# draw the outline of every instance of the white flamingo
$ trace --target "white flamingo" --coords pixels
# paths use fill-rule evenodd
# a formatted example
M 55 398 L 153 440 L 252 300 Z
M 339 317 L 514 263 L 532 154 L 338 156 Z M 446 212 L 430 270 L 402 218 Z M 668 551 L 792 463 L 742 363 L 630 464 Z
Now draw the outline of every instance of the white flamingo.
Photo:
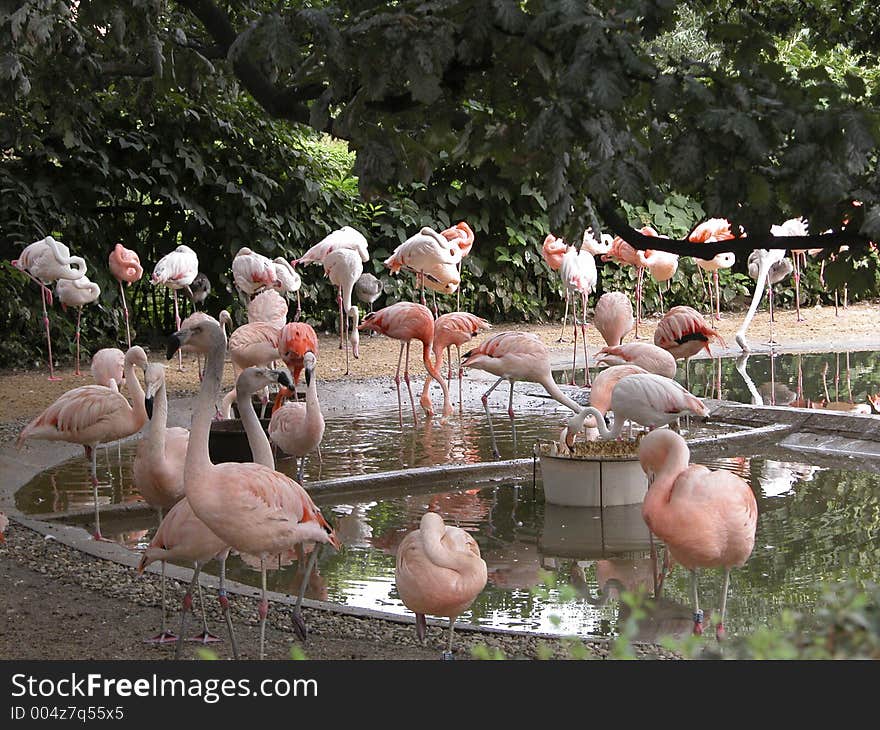
M 65 310 L 69 305 L 77 308 L 77 318 L 75 339 L 76 343 L 76 366 L 75 375 L 80 376 L 80 338 L 81 332 L 80 325 L 81 321 L 82 307 L 97 300 L 101 292 L 100 286 L 90 280 L 84 275 L 77 279 L 59 279 L 56 284 L 56 294 Z
M 785 258 L 786 249 L 756 249 L 749 255 L 748 266 L 749 275 L 756 280 L 755 290 L 751 304 L 744 320 L 735 336 L 736 341 L 744 352 L 750 352 L 750 347 L 746 338 L 746 332 L 761 299 L 765 284 L 767 285 L 770 311 L 770 344 L 773 345 L 772 318 L 772 285 L 780 281 L 792 272 L 792 264 Z
M 173 299 L 176 329 L 179 329 L 181 324 L 177 294 L 178 290 L 188 288 L 199 272 L 198 258 L 196 252 L 186 245 L 180 245 L 173 251 L 162 257 L 155 265 L 151 278 L 152 284 L 165 286 L 171 290 Z M 179 353 L 178 371 L 182 371 L 182 354 Z
M 359 332 L 357 328 L 359 323 L 359 310 L 357 306 L 352 304 L 352 290 L 363 272 L 363 263 L 356 250 L 344 248 L 330 252 L 323 259 L 324 273 L 338 290 L 337 299 L 339 307 L 340 350 L 344 344 L 346 355 L 346 375 L 349 375 L 349 341 L 351 345 L 353 356 L 359 359 Z M 353 319 L 353 323 L 349 332 L 347 323 Z

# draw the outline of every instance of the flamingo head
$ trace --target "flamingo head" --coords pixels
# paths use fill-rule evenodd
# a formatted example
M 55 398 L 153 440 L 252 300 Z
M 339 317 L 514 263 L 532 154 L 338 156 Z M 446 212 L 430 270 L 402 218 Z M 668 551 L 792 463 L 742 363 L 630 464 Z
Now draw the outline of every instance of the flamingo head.
M 200 320 L 182 328 L 169 336 L 166 349 L 166 359 L 171 359 L 178 350 L 186 344 L 194 352 L 204 355 L 208 354 L 215 346 L 225 349 L 226 339 L 219 323 L 211 320 Z
M 158 392 L 165 384 L 165 367 L 159 363 L 149 363 L 145 370 L 145 407 L 148 418 L 152 419 L 154 402 L 154 398 Z

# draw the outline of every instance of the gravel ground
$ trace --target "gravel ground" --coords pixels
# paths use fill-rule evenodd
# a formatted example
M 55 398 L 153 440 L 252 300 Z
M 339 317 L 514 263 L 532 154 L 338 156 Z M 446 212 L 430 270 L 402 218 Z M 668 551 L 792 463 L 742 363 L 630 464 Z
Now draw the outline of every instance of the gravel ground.
M 159 624 L 160 580 L 155 574 L 136 575 L 130 568 L 84 554 L 12 522 L 5 542 L 0 545 L 0 610 L 7 618 L 0 626 L 0 659 L 140 659 L 171 658 L 174 649 L 146 644 L 142 639 L 156 633 Z M 430 627 L 428 647 L 418 646 L 412 625 L 305 609 L 303 614 L 311 632 L 302 650 L 311 659 L 437 659 L 445 645 L 445 628 Z M 835 317 L 833 307 L 804 310 L 806 322 L 797 324 L 793 312 L 779 311 L 773 330 L 782 347 L 811 343 L 819 345 L 845 341 L 850 346 L 877 347 L 875 303 L 856 304 Z M 71 368 L 60 367 L 61 382 L 47 382 L 45 370 L 0 372 L 0 443 L 13 440 L 24 424 L 66 390 L 91 381 L 89 374 L 74 376 Z M 374 387 L 374 377 L 394 375 L 399 345 L 383 337 L 362 338 L 361 359 L 352 362 L 352 374 L 344 376 L 344 356 L 334 335 L 320 335 L 319 376 L 322 381 L 344 380 L 366 389 Z M 475 645 L 501 650 L 507 658 L 570 657 L 572 649 L 563 641 L 456 630 L 456 657 L 467 658 Z M 243 657 L 252 658 L 258 639 L 256 600 L 234 596 L 230 600 Z M 296 639 L 291 628 L 289 607 L 271 605 L 267 650 L 268 658 L 287 658 Z M 571 343 L 558 343 L 559 325 L 496 325 L 493 330 L 514 329 L 536 332 L 559 359 L 570 352 Z M 169 390 L 177 395 L 195 392 L 198 387 L 194 360 L 184 361 L 184 372 L 168 367 Z M 726 314 L 718 330 L 731 346 L 741 316 Z M 221 635 L 222 623 L 216 601 L 208 591 L 208 621 L 214 632 Z M 754 342 L 765 336 L 769 323 L 766 312 L 759 312 L 749 330 Z M 169 603 L 176 611 L 186 587 L 169 579 Z M 581 642 L 589 657 L 602 658 L 608 654 L 605 642 Z M 671 658 L 670 654 L 652 645 L 639 649 L 643 658 Z M 211 647 L 222 658 L 232 656 L 227 641 Z M 642 325 L 643 335 L 650 341 L 656 318 Z M 320 392 L 330 405 L 334 388 L 326 387 Z M 593 352 L 598 346 L 594 329 L 587 334 Z M 424 367 L 413 359 L 414 373 L 423 378 Z M 194 657 L 195 645 L 189 645 L 185 656 Z M 198 631 L 197 622 L 190 618 L 191 633 Z M 176 613 L 170 619 L 176 628 Z M 157 352 L 150 357 L 163 360 Z

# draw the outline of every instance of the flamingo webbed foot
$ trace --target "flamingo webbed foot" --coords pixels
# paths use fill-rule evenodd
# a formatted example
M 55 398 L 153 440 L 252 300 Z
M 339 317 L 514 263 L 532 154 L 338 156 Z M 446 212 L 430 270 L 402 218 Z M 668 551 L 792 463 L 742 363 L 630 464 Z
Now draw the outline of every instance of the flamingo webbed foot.
M 155 644 L 160 645 L 172 643 L 177 643 L 177 636 L 172 632 L 166 629 L 155 636 L 144 640 L 145 643 Z
M 200 634 L 186 639 L 186 641 L 199 643 L 203 645 L 207 645 L 211 643 L 221 643 L 222 639 L 214 635 L 207 631 L 204 631 Z

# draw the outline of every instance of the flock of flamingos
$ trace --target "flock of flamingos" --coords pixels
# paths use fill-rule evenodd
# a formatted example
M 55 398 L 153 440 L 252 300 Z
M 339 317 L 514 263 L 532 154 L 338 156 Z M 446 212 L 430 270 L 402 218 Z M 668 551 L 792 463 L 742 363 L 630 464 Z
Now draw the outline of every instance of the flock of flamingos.
M 201 384 L 190 428 L 169 427 L 164 364 L 149 362 L 144 349 L 132 344 L 124 289 L 144 275 L 138 254 L 117 243 L 107 262 L 119 284 L 126 323 L 126 352 L 111 346 L 95 353 L 90 364 L 96 383 L 70 389 L 21 430 L 19 448 L 30 438 L 63 441 L 84 446 L 95 500 L 95 539 L 101 539 L 96 447 L 137 434 L 146 424 L 133 465 L 134 486 L 159 515 L 159 526 L 137 570 L 161 560 L 163 572 L 162 630 L 152 641 L 175 643 L 177 658 L 201 567 L 213 558 L 221 562 L 219 598 L 235 658 L 239 656 L 224 586 L 226 558 L 231 550 L 259 560 L 262 575 L 260 659 L 264 654 L 267 567 L 277 555 L 308 559 L 307 577 L 325 543 L 340 549 L 340 540 L 302 485 L 304 460 L 321 445 L 324 428 L 316 387 L 317 335 L 301 318 L 299 265 L 319 264 L 338 291 L 340 347 L 359 358 L 359 332 L 378 333 L 401 342 L 396 375 L 399 414 L 402 420 L 401 366 L 415 420 L 416 408 L 409 376 L 409 343 L 420 340 L 427 377 L 419 402 L 426 415 L 434 416 L 430 387 L 435 380 L 443 392 L 442 417 L 451 416 L 452 345 L 458 350 L 459 399 L 463 367 L 480 369 L 498 378 L 481 397 L 487 417 L 489 395 L 505 379 L 509 384 L 508 414 L 512 420 L 515 381 L 535 382 L 573 413 L 560 437 L 559 450 L 571 449 L 576 437 L 620 439 L 624 423 L 633 422 L 649 428 L 637 451 L 649 485 L 642 516 L 674 560 L 691 571 L 695 633 L 703 632 L 696 586 L 696 568 L 724 568 L 721 615 L 715 634 L 721 639 L 730 568 L 743 565 L 752 552 L 757 520 L 757 503 L 748 483 L 735 474 L 690 464 L 688 445 L 673 427 L 681 414 L 709 415 L 705 404 L 674 380 L 678 359 L 687 360 L 721 338 L 711 324 L 691 306 L 674 306 L 660 319 L 652 344 L 638 339 L 644 271 L 661 283 L 670 279 L 678 266 L 677 256 L 661 251 L 637 251 L 621 239 L 586 231 L 578 247 L 548 234 L 541 251 L 550 269 L 560 275 L 566 294 L 565 330 L 570 299 L 574 321 L 573 372 L 580 329 L 590 404 L 585 408 L 566 395 L 553 380 L 549 349 L 534 335 L 512 331 L 495 332 L 461 356 L 459 348 L 492 328 L 490 322 L 461 310 L 439 316 L 426 305 L 424 288 L 450 296 L 460 289 L 463 260 L 475 242 L 472 230 L 464 221 L 439 233 L 427 226 L 401 244 L 384 263 L 394 274 L 402 269 L 415 274 L 421 290 L 421 303 L 400 301 L 373 312 L 382 284 L 363 267 L 370 260 L 366 238 L 348 225 L 334 231 L 295 260 L 271 259 L 243 247 L 231 263 L 234 282 L 248 313 L 248 322 L 228 332 L 233 320 L 225 310 L 218 319 L 196 309 L 211 289 L 193 250 L 183 244 L 156 262 L 150 280 L 173 293 L 177 331 L 168 338 L 168 360 L 186 350 L 199 358 Z M 487 584 L 487 569 L 474 538 L 464 530 L 444 524 L 440 514 L 428 511 L 398 547 L 395 579 L 402 602 L 415 613 L 417 634 L 424 641 L 427 614 L 450 619 L 446 657 L 452 658 L 453 625 Z M 27 246 L 13 265 L 40 285 L 49 351 L 49 377 L 54 380 L 47 306 L 52 304 L 51 282 L 62 304 L 77 307 L 77 370 L 79 374 L 79 321 L 83 306 L 98 299 L 101 289 L 86 277 L 86 261 L 50 236 Z M 600 371 L 591 381 L 585 335 L 587 301 L 598 285 L 596 258 L 637 267 L 636 309 L 625 292 L 605 292 L 596 303 L 592 322 L 606 343 L 595 359 Z M 755 250 L 748 262 L 757 290 L 736 340 L 747 351 L 746 332 L 764 289 L 797 269 L 801 251 L 792 252 L 793 265 L 782 250 Z M 254 461 L 212 463 L 209 451 L 210 425 L 215 418 L 231 418 L 234 402 L 246 432 Z M 176 636 L 165 627 L 164 567 L 167 560 L 194 565 Z M 710 219 L 691 232 L 691 241 L 718 241 L 734 237 L 726 220 Z M 714 276 L 714 316 L 719 317 L 718 270 L 734 265 L 733 253 L 695 261 Z M 297 480 L 276 471 L 272 446 L 300 460 Z M 270 387 L 277 389 L 267 435 L 256 414 L 253 395 L 268 405 Z M 773 229 L 774 236 L 806 234 L 805 222 L 797 218 Z M 295 606 L 295 628 L 302 640 L 308 635 L 300 610 L 307 576 Z M 227 356 L 233 365 L 234 387 L 222 395 L 222 375 Z M 193 302 L 193 314 L 181 321 L 177 296 L 180 290 Z M 353 296 L 370 307 L 363 321 Z M 307 383 L 303 402 L 296 388 L 302 375 Z M 297 299 L 296 312 L 288 322 L 289 297 Z M 447 378 L 441 375 L 444 350 L 450 365 Z M 0 539 L 7 519 L 0 513 Z M 633 329 L 637 340 L 622 342 Z M 647 225 L 641 233 L 659 235 Z

